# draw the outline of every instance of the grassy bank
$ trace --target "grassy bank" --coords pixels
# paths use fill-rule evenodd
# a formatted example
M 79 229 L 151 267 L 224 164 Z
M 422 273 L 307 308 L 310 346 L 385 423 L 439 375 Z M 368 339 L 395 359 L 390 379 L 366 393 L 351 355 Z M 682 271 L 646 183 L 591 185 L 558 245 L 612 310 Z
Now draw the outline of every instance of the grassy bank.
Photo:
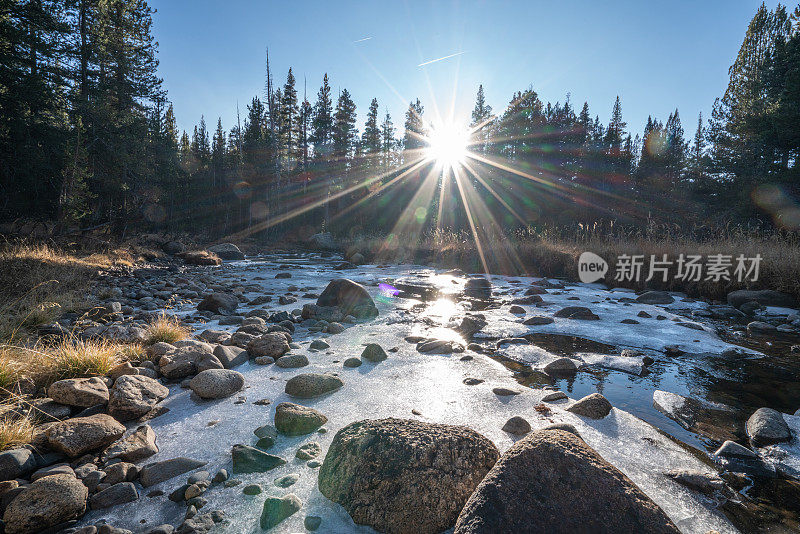
M 602 256 L 609 264 L 609 272 L 605 278 L 606 283 L 613 286 L 683 291 L 690 295 L 723 300 L 729 291 L 745 288 L 778 290 L 791 294 L 800 300 L 800 236 L 791 233 L 734 227 L 711 228 L 705 227 L 686 228 L 659 226 L 638 230 L 627 230 L 600 225 L 590 227 L 580 226 L 573 229 L 528 229 L 506 234 L 479 236 L 480 248 L 469 232 L 430 232 L 417 236 L 409 235 L 371 236 L 359 235 L 339 238 L 348 256 L 358 251 L 371 262 L 405 262 L 449 268 L 459 268 L 467 272 L 483 272 L 484 260 L 489 272 L 496 274 L 543 276 L 578 280 L 577 262 L 581 252 L 590 251 Z M 671 265 L 666 284 L 658 276 L 649 282 L 645 282 L 651 255 L 661 258 L 665 253 L 674 262 L 680 254 L 709 256 L 718 254 L 731 255 L 734 259 L 741 254 L 748 258 L 761 254 L 759 280 L 738 282 L 734 277 L 729 281 L 706 280 L 705 270 L 700 281 L 677 279 L 677 265 Z M 641 281 L 637 282 L 613 280 L 618 255 L 645 255 Z

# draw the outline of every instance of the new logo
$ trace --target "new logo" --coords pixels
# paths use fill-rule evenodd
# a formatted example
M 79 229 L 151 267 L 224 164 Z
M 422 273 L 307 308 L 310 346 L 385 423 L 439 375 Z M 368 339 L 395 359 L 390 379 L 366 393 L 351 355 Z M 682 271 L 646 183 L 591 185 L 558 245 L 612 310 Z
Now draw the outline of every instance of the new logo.
M 601 257 L 596 254 L 587 251 L 581 254 L 578 261 L 578 275 L 581 282 L 586 283 L 593 283 L 603 278 L 608 271 L 608 263 Z

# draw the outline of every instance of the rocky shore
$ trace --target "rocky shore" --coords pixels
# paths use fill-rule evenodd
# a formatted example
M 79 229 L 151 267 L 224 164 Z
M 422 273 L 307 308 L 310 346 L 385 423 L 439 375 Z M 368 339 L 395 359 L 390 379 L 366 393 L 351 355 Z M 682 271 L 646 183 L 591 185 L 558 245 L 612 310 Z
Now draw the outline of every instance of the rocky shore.
M 102 376 L 57 380 L 43 391 L 23 382 L 16 387 L 29 395 L 16 409 L 33 412 L 39 425 L 32 445 L 0 452 L 0 507 L 5 533 L 16 534 L 39 532 L 180 534 L 214 532 L 443 532 L 735 532 L 745 529 L 759 512 L 742 491 L 757 480 L 800 480 L 800 418 L 764 405 L 742 417 L 728 406 L 658 389 L 647 402 L 682 427 L 719 445 L 707 458 L 612 403 L 599 391 L 575 398 L 555 386 L 557 379 L 605 370 L 643 378 L 663 361 L 695 354 L 736 361 L 764 358 L 758 347 L 779 340 L 789 353 L 800 328 L 796 302 L 776 292 L 736 291 L 723 303 L 704 303 L 675 293 L 623 291 L 543 279 L 485 277 L 404 266 L 357 266 L 340 258 L 293 252 L 246 259 L 232 244 L 211 251 L 225 263 L 187 256 L 100 280 L 92 291 L 96 311 L 89 316 L 68 316 L 40 330 L 46 340 L 69 335 L 143 345 L 142 353 Z M 148 325 L 166 312 L 192 328 L 193 336 L 170 342 L 148 340 Z M 595 350 L 555 350 L 544 339 L 575 337 Z M 782 525 L 797 525 L 790 512 Z M 532 376 L 545 381 L 527 388 Z

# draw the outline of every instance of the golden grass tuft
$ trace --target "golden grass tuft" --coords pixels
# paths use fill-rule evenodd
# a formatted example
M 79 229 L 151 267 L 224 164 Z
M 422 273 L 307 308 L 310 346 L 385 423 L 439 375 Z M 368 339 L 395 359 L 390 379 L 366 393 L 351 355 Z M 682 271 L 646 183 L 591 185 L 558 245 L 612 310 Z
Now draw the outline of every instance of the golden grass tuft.
M 35 426 L 30 417 L 17 417 L 5 416 L 0 419 L 0 451 L 2 451 L 29 443 L 33 438 L 35 431 Z
M 61 379 L 100 376 L 108 374 L 113 368 L 123 362 L 117 345 L 108 341 L 98 340 L 86 341 L 65 339 L 54 346 L 48 348 L 41 358 L 42 369 L 36 382 L 51 383 Z
M 176 342 L 188 338 L 191 332 L 187 327 L 181 324 L 180 320 L 174 317 L 163 314 L 150 323 L 147 330 L 147 336 L 145 342 L 146 345 L 151 345 L 160 342 L 164 342 L 172 344 Z

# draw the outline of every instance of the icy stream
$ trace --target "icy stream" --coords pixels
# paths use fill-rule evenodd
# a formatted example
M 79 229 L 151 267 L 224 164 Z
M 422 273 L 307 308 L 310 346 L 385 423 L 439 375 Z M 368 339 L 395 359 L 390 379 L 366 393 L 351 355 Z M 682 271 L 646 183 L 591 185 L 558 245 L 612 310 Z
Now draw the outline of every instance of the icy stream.
M 293 456 L 299 445 L 315 440 L 322 445 L 321 461 L 337 430 L 354 421 L 368 418 L 397 417 L 469 426 L 491 439 L 503 453 L 516 439 L 500 429 L 510 416 L 523 415 L 535 429 L 557 421 L 574 424 L 586 442 L 629 477 L 662 508 L 684 532 L 737 532 L 722 514 L 707 507 L 700 496 L 661 474 L 672 469 L 690 469 L 714 472 L 698 453 L 675 441 L 639 417 L 646 419 L 688 442 L 685 431 L 652 409 L 652 391 L 661 388 L 688 395 L 687 381 L 666 379 L 675 371 L 663 366 L 658 384 L 637 376 L 640 360 L 587 352 L 582 359 L 589 373 L 582 371 L 570 381 L 555 381 L 572 399 L 602 389 L 598 377 L 612 389 L 630 383 L 641 399 L 626 404 L 637 416 L 621 409 L 613 394 L 605 393 L 616 407 L 605 419 L 594 421 L 565 411 L 571 400 L 548 404 L 552 413 L 543 415 L 533 409 L 549 391 L 531 386 L 518 396 L 498 397 L 491 389 L 498 386 L 521 388 L 512 370 L 492 357 L 470 351 L 448 355 L 423 354 L 403 338 L 410 335 L 457 339 L 452 321 L 464 315 L 464 305 L 446 298 L 425 302 L 382 294 L 377 284 L 401 277 L 427 281 L 449 294 L 458 294 L 467 278 L 417 266 L 364 266 L 344 271 L 332 270 L 333 262 L 312 254 L 281 256 L 230 263 L 216 271 L 220 283 L 256 284 L 275 297 L 286 293 L 289 285 L 300 287 L 294 294 L 319 293 L 331 279 L 344 276 L 366 285 L 381 313 L 375 321 L 349 326 L 339 335 L 311 333 L 299 325 L 293 339 L 303 348 L 291 351 L 307 355 L 311 365 L 298 370 L 246 363 L 236 369 L 245 375 L 246 387 L 239 395 L 216 401 L 199 401 L 177 385 L 170 386 L 170 394 L 163 404 L 171 411 L 148 422 L 156 432 L 160 452 L 145 463 L 183 456 L 204 460 L 211 475 L 221 468 L 231 469 L 230 450 L 235 443 L 255 444 L 254 428 L 272 423 L 276 404 L 287 400 L 313 407 L 328 416 L 327 433 L 292 438 L 281 436 L 269 452 L 287 459 L 286 465 L 264 474 L 232 475 L 243 483 L 228 489 L 216 484 L 204 496 L 209 502 L 203 510 L 224 509 L 229 521 L 225 533 L 261 533 L 258 522 L 265 495 L 297 494 L 304 507 L 272 531 L 281 533 L 302 532 L 305 515 L 322 516 L 321 532 L 373 532 L 368 528 L 354 525 L 345 511 L 322 496 L 316 487 L 317 471 Z M 734 347 L 719 338 L 711 326 L 688 328 L 678 323 L 691 321 L 674 313 L 703 305 L 678 299 L 673 305 L 620 304 L 616 299 L 625 295 L 594 285 L 571 285 L 542 296 L 549 306 L 522 305 L 526 316 L 510 314 L 507 304 L 481 311 L 489 323 L 475 338 L 506 338 L 535 333 L 568 334 L 622 348 L 635 348 L 655 356 L 658 370 L 665 346 L 673 345 L 689 353 L 718 355 Z M 166 495 L 185 482 L 186 474 L 142 491 L 139 501 L 87 514 L 82 523 L 91 524 L 104 518 L 115 525 L 136 531 L 165 522 L 180 524 L 186 507 L 168 500 Z M 337 372 L 346 384 L 339 391 L 313 400 L 297 401 L 283 393 L 287 379 L 303 372 Z M 497 351 L 499 355 L 540 368 L 559 355 L 534 345 L 510 344 Z M 540 327 L 521 324 L 530 315 L 551 316 L 560 308 L 577 305 L 590 307 L 601 318 L 597 322 L 561 319 Z M 379 343 L 387 350 L 397 347 L 385 361 L 352 369 L 341 366 L 346 357 L 358 356 L 367 342 Z M 498 304 L 522 295 L 533 279 L 493 276 L 492 281 Z M 272 481 L 290 473 L 300 474 L 298 482 L 285 490 Z M 258 496 L 243 496 L 243 486 L 260 483 L 266 491 Z M 322 337 L 331 347 L 323 351 L 308 351 L 308 343 Z M 297 303 L 269 308 L 273 311 L 295 309 L 315 300 L 300 298 Z M 199 332 L 207 328 L 235 330 L 213 322 L 197 326 Z M 291 272 L 291 279 L 275 279 L 277 272 Z M 481 384 L 465 385 L 465 378 L 481 378 Z M 163 490 L 165 495 L 147 498 L 148 491 Z M 624 318 L 635 318 L 640 324 L 620 324 Z M 254 401 L 270 398 L 271 405 L 254 405 Z M 636 317 L 641 310 L 653 316 L 650 320 Z M 195 313 L 192 306 L 178 312 Z M 251 300 L 260 292 L 245 293 Z M 759 358 L 753 350 L 747 358 Z

